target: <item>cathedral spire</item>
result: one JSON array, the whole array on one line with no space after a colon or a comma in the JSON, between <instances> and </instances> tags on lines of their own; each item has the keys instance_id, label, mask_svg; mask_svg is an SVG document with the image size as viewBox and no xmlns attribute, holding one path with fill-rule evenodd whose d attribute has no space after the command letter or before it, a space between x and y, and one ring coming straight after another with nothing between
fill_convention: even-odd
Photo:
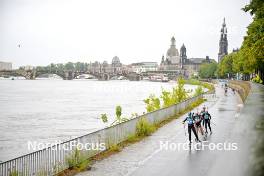
<instances>
[{"instance_id":1,"label":"cathedral spire","mask_svg":"<svg viewBox=\"0 0 264 176\"><path fill-rule=\"evenodd\" d=\"M228 54L228 46L227 33L227 29L225 21L225 18L224 18L222 26L220 33L219 49L218 58L218 62L220 62L223 57Z\"/></svg>"},{"instance_id":2,"label":"cathedral spire","mask_svg":"<svg viewBox=\"0 0 264 176\"><path fill-rule=\"evenodd\" d=\"M162 64L166 63L165 62L164 55L162 55L161 65Z\"/></svg>"},{"instance_id":3,"label":"cathedral spire","mask_svg":"<svg viewBox=\"0 0 264 176\"><path fill-rule=\"evenodd\" d=\"M175 40L174 35L171 39L171 46L175 46Z\"/></svg>"},{"instance_id":4,"label":"cathedral spire","mask_svg":"<svg viewBox=\"0 0 264 176\"><path fill-rule=\"evenodd\" d=\"M180 57L181 69L182 67L186 62L187 58L186 52L186 48L184 44L183 44L180 50Z\"/></svg>"},{"instance_id":5,"label":"cathedral spire","mask_svg":"<svg viewBox=\"0 0 264 176\"><path fill-rule=\"evenodd\" d=\"M225 16L223 20L223 25L221 26L225 27L226 25L225 20Z\"/></svg>"}]
</instances>

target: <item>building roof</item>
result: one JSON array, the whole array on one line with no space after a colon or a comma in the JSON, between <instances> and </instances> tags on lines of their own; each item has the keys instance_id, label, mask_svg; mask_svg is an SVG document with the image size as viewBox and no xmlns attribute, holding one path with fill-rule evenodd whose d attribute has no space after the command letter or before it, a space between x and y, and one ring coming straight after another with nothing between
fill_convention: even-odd
<instances>
[{"instance_id":1,"label":"building roof","mask_svg":"<svg viewBox=\"0 0 264 176\"><path fill-rule=\"evenodd\" d=\"M158 65L158 63L156 62L140 62L136 63L132 63L131 65L133 66L146 65Z\"/></svg>"},{"instance_id":2,"label":"building roof","mask_svg":"<svg viewBox=\"0 0 264 176\"><path fill-rule=\"evenodd\" d=\"M189 58L189 60L193 63L200 64L206 59L204 58Z\"/></svg>"},{"instance_id":3,"label":"building roof","mask_svg":"<svg viewBox=\"0 0 264 176\"><path fill-rule=\"evenodd\" d=\"M214 59L210 59L209 57L207 58L190 58L186 59L189 61L189 64L201 64L205 62L206 62L210 63L216 61Z\"/></svg>"}]
</instances>

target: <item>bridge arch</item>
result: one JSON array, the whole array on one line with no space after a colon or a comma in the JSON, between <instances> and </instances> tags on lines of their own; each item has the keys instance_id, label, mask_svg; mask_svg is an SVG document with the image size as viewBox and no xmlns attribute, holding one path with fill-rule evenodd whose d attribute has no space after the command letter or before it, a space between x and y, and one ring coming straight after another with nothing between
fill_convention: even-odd
<instances>
[{"instance_id":1,"label":"bridge arch","mask_svg":"<svg viewBox=\"0 0 264 176\"><path fill-rule=\"evenodd\" d=\"M55 73L45 73L41 74L37 74L35 78L37 79L38 78L51 78L50 76L52 75L52 79L53 78L57 77L59 79L63 79L63 77L62 76Z\"/></svg>"}]
</instances>

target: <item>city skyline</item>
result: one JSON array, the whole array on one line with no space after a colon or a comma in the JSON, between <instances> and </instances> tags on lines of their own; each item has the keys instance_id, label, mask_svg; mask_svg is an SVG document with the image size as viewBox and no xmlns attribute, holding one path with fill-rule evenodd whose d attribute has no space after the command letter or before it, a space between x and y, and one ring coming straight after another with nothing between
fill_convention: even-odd
<instances>
[{"instance_id":1,"label":"city skyline","mask_svg":"<svg viewBox=\"0 0 264 176\"><path fill-rule=\"evenodd\" d=\"M145 1L140 3L136 1L126 3L118 0L109 2L101 0L101 1L90 3L82 1L54 1L49 1L45 2L25 0L17 2L16 0L10 1L1 0L0 5L0 24L5 27L0 29L0 60L3 61L13 62L15 68L22 65L47 65L51 63L65 63L69 61L74 62L92 62L97 60L101 62L105 60L109 62L116 55L120 58L121 62L125 64L133 63L143 61L154 61L159 63L169 44L169 40L173 35L176 40L176 46L178 50L184 42L187 49L187 57L204 57L207 55L216 60L219 48L220 31L223 19L225 17L228 30L229 52L234 48L240 47L243 37L246 33L246 28L251 21L251 17L240 9L249 1L240 0L235 2L231 2L226 0L220 2L204 0L202 3L190 0L186 1Z\"/></svg>"}]
</instances>

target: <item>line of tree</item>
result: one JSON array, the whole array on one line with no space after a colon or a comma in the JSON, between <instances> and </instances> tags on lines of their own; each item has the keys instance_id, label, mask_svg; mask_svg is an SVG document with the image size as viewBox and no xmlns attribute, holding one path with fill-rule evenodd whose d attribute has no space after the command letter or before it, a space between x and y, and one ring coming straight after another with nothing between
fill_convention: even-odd
<instances>
[{"instance_id":1,"label":"line of tree","mask_svg":"<svg viewBox=\"0 0 264 176\"><path fill-rule=\"evenodd\" d=\"M241 10L248 12L253 16L253 21L248 27L247 34L244 38L244 40L240 49L238 52L234 52L224 57L221 61L218 67L218 72L219 76L224 77L237 73L243 74L243 80L249 80L253 74L260 78L259 82L264 79L264 0L253 0Z\"/></svg>"},{"instance_id":2,"label":"line of tree","mask_svg":"<svg viewBox=\"0 0 264 176\"><path fill-rule=\"evenodd\" d=\"M216 61L213 60L209 63L203 63L200 68L199 70L199 74L200 78L206 78L204 79L212 78L216 78L217 76L217 69L218 65Z\"/></svg>"},{"instance_id":3,"label":"line of tree","mask_svg":"<svg viewBox=\"0 0 264 176\"><path fill-rule=\"evenodd\" d=\"M83 62L79 62L73 63L74 62L69 62L65 64L59 63L60 64L56 64L52 63L47 66L38 66L37 65L36 70L40 72L53 73L63 73L65 71L72 71L83 72L87 72L88 68L88 63ZM23 69L22 67L19 69Z\"/></svg>"}]
</instances>

